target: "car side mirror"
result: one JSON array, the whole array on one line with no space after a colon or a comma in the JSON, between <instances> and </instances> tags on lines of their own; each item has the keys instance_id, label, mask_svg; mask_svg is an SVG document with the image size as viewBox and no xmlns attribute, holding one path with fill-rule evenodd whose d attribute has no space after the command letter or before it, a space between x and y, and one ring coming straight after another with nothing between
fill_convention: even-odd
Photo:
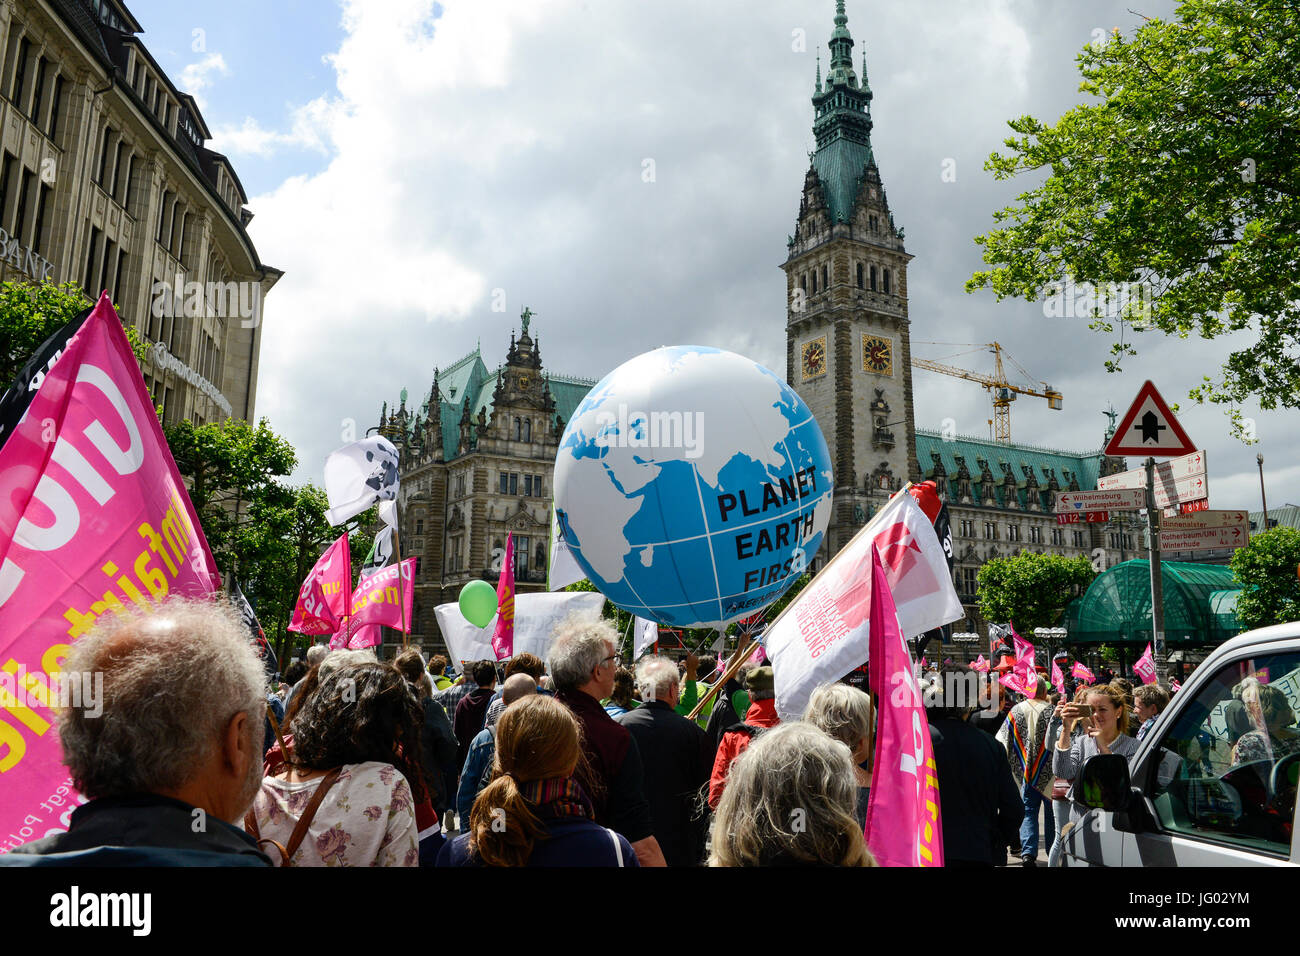
<instances>
[{"instance_id":1,"label":"car side mirror","mask_svg":"<svg viewBox=\"0 0 1300 956\"><path fill-rule=\"evenodd\" d=\"M1101 754L1093 757L1086 762L1074 786L1075 799L1081 804L1090 808L1116 811L1128 809L1131 798L1131 782L1127 758L1118 754Z\"/></svg>"}]
</instances>

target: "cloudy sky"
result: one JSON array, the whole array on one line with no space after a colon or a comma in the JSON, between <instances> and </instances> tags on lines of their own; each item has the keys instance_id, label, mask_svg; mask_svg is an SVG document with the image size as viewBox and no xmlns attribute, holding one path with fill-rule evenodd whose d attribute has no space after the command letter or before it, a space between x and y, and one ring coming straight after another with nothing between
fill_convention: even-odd
<instances>
[{"instance_id":1,"label":"cloudy sky","mask_svg":"<svg viewBox=\"0 0 1300 956\"><path fill-rule=\"evenodd\" d=\"M809 157L815 60L833 29L834 0L659 2L548 0L275 0L225 0L209 20L161 0L133 0L149 48L180 85L198 95L217 148L231 156L257 217L249 229L263 261L287 273L267 299L257 410L300 451L297 479L320 481L321 464L353 421L362 432L405 384L413 397L427 395L434 365L446 366L480 344L490 367L502 360L524 304L533 309L545 364L551 371L597 378L642 350L689 342L733 349L781 372L785 352L783 262ZM1121 375L1103 371L1111 339L1086 329L1087 320L1047 317L1042 303L995 302L991 293L966 294L963 283L982 263L972 237L990 228L991 214L1033 183L995 183L981 165L1007 134L1006 120L1028 113L1050 122L1079 101L1076 53L1114 27L1131 33L1142 15L1169 16L1174 0L847 0L856 69L864 51L875 103L873 143L896 222L906 227L913 354L942 359L964 349L923 343L1000 343L1021 365L1065 394L1064 412L1023 396L1011 409L1016 441L1079 450L1099 447L1109 403L1122 413L1147 377L1182 408L1180 422L1209 455L1212 507L1260 507L1255 451L1264 453L1270 502L1300 499L1293 416L1246 406L1261 443L1250 448L1231 438L1222 409L1189 403L1186 392L1221 363L1226 343L1144 335ZM987 436L991 410L982 387L925 371L914 373L917 426L937 428L950 417L960 433ZM989 372L992 358L977 351L954 361Z\"/></svg>"}]
</instances>

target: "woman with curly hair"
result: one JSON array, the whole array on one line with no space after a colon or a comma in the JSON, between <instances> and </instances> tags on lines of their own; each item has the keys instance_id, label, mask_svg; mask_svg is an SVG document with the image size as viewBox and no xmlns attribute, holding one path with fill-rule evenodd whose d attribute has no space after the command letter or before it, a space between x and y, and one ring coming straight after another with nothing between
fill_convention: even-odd
<instances>
[{"instance_id":1,"label":"woman with curly hair","mask_svg":"<svg viewBox=\"0 0 1300 956\"><path fill-rule=\"evenodd\" d=\"M244 824L279 866L416 866L419 858L415 806L428 799L420 765L420 731L423 714L406 680L392 665L372 662L348 665L326 673L313 693L305 697L292 724L293 740L289 761L279 773L266 777Z\"/></svg>"},{"instance_id":2,"label":"woman with curly hair","mask_svg":"<svg viewBox=\"0 0 1300 956\"><path fill-rule=\"evenodd\" d=\"M855 815L857 783L848 747L807 722L784 723L761 734L733 763L715 815L709 866L839 866L862 867L875 865Z\"/></svg>"},{"instance_id":3,"label":"woman with curly hair","mask_svg":"<svg viewBox=\"0 0 1300 956\"><path fill-rule=\"evenodd\" d=\"M442 867L465 866L521 867L640 866L629 840L595 823L591 803L574 775L582 756L577 719L566 706L548 695L525 696L508 706L497 722L493 780L479 793L469 814L467 832L444 845L436 864Z\"/></svg>"}]
</instances>

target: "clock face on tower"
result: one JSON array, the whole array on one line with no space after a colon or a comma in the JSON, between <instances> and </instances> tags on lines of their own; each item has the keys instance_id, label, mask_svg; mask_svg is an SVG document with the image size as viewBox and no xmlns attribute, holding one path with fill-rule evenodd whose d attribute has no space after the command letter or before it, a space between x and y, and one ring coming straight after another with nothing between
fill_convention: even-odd
<instances>
[{"instance_id":1,"label":"clock face on tower","mask_svg":"<svg viewBox=\"0 0 1300 956\"><path fill-rule=\"evenodd\" d=\"M892 343L891 339L874 336L864 335L862 338L863 370L882 375L892 375Z\"/></svg>"},{"instance_id":2,"label":"clock face on tower","mask_svg":"<svg viewBox=\"0 0 1300 956\"><path fill-rule=\"evenodd\" d=\"M805 380L822 375L826 370L826 337L822 336L804 344L801 351L801 365L802 379Z\"/></svg>"}]
</instances>

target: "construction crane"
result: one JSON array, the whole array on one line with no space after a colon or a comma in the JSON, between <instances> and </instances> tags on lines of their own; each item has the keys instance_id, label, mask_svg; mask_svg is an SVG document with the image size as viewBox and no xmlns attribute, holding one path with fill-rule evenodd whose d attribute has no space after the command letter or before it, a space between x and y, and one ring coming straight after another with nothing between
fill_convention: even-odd
<instances>
[{"instance_id":1,"label":"construction crane","mask_svg":"<svg viewBox=\"0 0 1300 956\"><path fill-rule=\"evenodd\" d=\"M1003 367L1003 350L999 343L977 344L963 344L928 342L920 342L916 345L943 345L986 350L995 355L995 370L993 375L983 374L925 359L913 358L911 364L916 367L938 372L981 384L990 392L994 409L994 417L988 421L992 427L994 441L1008 445L1011 441L1010 416L1009 407L1019 393L1047 399L1049 408L1060 411L1063 406L1063 394L1044 382L1038 381L1043 387L1042 391L1012 384L1007 380ZM1037 381L1008 354L1007 359L1028 381Z\"/></svg>"}]
</instances>

